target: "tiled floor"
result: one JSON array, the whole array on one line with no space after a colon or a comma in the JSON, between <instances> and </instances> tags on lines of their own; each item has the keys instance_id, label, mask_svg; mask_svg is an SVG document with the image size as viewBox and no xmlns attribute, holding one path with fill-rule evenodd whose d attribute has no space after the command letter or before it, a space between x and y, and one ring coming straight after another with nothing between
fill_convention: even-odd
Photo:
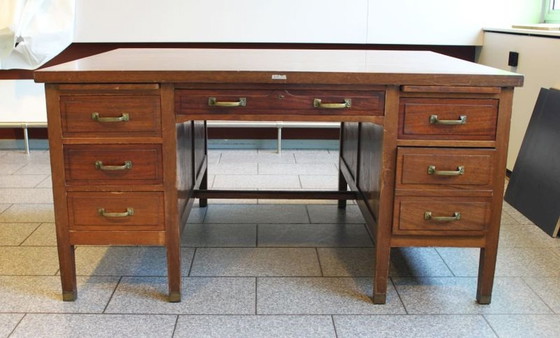
<instances>
[{"instance_id":1,"label":"tiled floor","mask_svg":"<svg viewBox=\"0 0 560 338\"><path fill-rule=\"evenodd\" d=\"M373 305L370 300L372 285L372 245L356 205L352 204L342 213L332 202L244 200L240 201L210 201L208 208L194 208L183 241L183 302L166 303L166 280L165 249L156 247L78 247L76 252L79 289L79 299L73 303L61 301L53 217L48 152L35 151L29 156L17 151L0 151L0 337L50 336L99 337L274 337L353 337L357 336L418 337L560 337L560 239L550 238L512 208L505 206L492 305L482 306L474 303L479 250L451 248L408 248L393 251L387 305ZM210 183L213 188L312 189L336 189L336 151L286 151L280 156L270 151L250 151L212 151L210 155Z\"/></svg>"}]
</instances>

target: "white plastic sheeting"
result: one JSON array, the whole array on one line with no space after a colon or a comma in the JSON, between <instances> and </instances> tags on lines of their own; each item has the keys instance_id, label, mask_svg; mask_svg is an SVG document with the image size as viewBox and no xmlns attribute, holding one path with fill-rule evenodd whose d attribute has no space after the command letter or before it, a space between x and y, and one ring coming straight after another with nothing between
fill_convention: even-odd
<instances>
[{"instance_id":1,"label":"white plastic sheeting","mask_svg":"<svg viewBox=\"0 0 560 338\"><path fill-rule=\"evenodd\" d=\"M75 0L0 0L0 69L35 69L51 59L67 47L73 41L75 10Z\"/></svg>"}]
</instances>

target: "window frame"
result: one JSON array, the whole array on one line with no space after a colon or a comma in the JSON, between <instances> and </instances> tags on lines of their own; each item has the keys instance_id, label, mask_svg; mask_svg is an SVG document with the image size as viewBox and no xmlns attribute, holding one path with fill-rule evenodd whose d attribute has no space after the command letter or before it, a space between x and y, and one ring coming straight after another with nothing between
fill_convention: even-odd
<instances>
[{"instance_id":1,"label":"window frame","mask_svg":"<svg viewBox=\"0 0 560 338\"><path fill-rule=\"evenodd\" d=\"M553 9L553 5L555 4L560 7L560 0L544 0L543 14L544 22L547 23L560 23L560 9Z\"/></svg>"}]
</instances>

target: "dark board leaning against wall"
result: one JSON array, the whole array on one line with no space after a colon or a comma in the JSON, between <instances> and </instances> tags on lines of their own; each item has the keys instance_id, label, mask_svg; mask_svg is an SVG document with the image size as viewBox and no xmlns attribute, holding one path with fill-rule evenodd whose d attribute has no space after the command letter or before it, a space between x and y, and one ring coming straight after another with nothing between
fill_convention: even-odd
<instances>
[{"instance_id":1,"label":"dark board leaning against wall","mask_svg":"<svg viewBox=\"0 0 560 338\"><path fill-rule=\"evenodd\" d=\"M557 237L560 226L560 96L560 90L542 88L540 92L530 121L506 191L505 200L551 236Z\"/></svg>"}]
</instances>

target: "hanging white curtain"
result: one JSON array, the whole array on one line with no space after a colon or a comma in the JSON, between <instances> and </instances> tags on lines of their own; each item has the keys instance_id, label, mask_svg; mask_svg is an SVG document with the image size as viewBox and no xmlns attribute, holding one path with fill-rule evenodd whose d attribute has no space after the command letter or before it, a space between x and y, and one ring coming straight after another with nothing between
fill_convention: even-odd
<instances>
[{"instance_id":1,"label":"hanging white curtain","mask_svg":"<svg viewBox=\"0 0 560 338\"><path fill-rule=\"evenodd\" d=\"M51 59L67 47L73 40L75 9L75 0L0 0L0 69L35 69Z\"/></svg>"}]
</instances>

